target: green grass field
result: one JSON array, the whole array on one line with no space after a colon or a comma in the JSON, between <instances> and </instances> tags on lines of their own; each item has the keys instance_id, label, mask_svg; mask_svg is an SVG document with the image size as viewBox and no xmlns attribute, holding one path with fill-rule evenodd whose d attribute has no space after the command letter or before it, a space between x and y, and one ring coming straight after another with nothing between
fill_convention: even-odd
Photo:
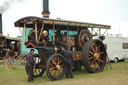
<instances>
[{"instance_id":1,"label":"green grass field","mask_svg":"<svg viewBox=\"0 0 128 85\"><path fill-rule=\"evenodd\" d=\"M86 73L88 72L84 70L84 69L78 72L74 72L73 75L74 73L74 79L67 79L65 78L61 80L57 81L50 81L47 76L48 75L44 74L45 75L39 78L36 78L33 83L28 83L27 81L27 77L24 67L16 69L9 69L6 67L3 66L5 65L0 64L0 85L128 85L128 62L121 62L119 63L112 63L112 69L113 67L112 71L110 68L104 68L106 69L102 72L98 73Z\"/></svg>"}]
</instances>

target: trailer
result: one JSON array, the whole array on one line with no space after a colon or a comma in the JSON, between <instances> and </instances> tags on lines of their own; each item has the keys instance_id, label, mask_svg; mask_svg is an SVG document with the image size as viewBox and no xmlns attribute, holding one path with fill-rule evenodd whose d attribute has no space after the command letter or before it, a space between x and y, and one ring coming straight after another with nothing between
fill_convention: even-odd
<instances>
[{"instance_id":1,"label":"trailer","mask_svg":"<svg viewBox=\"0 0 128 85\"><path fill-rule=\"evenodd\" d=\"M116 35L114 36L105 36L105 38L104 42L107 48L108 58L109 56L110 61L119 62L117 61L123 60L125 60L123 59L128 57L128 38L122 37L118 36L120 35Z\"/></svg>"}]
</instances>

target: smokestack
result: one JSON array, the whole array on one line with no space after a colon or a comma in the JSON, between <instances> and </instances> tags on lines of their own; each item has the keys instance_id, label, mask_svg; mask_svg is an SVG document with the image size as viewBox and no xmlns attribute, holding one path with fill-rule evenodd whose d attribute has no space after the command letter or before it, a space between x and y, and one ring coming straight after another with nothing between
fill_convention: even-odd
<instances>
[{"instance_id":1,"label":"smokestack","mask_svg":"<svg viewBox=\"0 0 128 85\"><path fill-rule=\"evenodd\" d=\"M2 31L2 14L0 12L0 34L4 33Z\"/></svg>"},{"instance_id":2,"label":"smokestack","mask_svg":"<svg viewBox=\"0 0 128 85\"><path fill-rule=\"evenodd\" d=\"M43 12L42 13L43 17L48 18L49 18L50 13L49 10L49 0L43 0Z\"/></svg>"}]
</instances>

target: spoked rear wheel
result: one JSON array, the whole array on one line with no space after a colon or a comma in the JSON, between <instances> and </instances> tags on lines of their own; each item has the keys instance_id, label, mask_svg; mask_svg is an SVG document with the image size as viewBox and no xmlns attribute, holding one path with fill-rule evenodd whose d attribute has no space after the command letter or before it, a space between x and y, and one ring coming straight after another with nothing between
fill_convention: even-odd
<instances>
[{"instance_id":1,"label":"spoked rear wheel","mask_svg":"<svg viewBox=\"0 0 128 85\"><path fill-rule=\"evenodd\" d=\"M34 55L34 60L36 64L36 66L33 70L34 77L39 77L43 75L45 71L45 68L43 66L41 61L41 57L37 55Z\"/></svg>"},{"instance_id":2,"label":"spoked rear wheel","mask_svg":"<svg viewBox=\"0 0 128 85\"><path fill-rule=\"evenodd\" d=\"M104 68L106 63L106 50L103 43L99 40L90 40L86 42L82 50L83 56L83 63L88 72L93 72L91 73L99 72L103 71Z\"/></svg>"},{"instance_id":3,"label":"spoked rear wheel","mask_svg":"<svg viewBox=\"0 0 128 85\"><path fill-rule=\"evenodd\" d=\"M46 70L47 76L48 76L50 80L59 80L63 78L64 74L64 59L62 55L58 54L53 54L52 56L48 58L48 60L46 64Z\"/></svg>"}]
</instances>

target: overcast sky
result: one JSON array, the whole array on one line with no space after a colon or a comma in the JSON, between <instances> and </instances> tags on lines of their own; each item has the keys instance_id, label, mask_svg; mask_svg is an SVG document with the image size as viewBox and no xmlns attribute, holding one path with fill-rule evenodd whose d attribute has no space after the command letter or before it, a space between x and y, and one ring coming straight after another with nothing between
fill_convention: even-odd
<instances>
[{"instance_id":1,"label":"overcast sky","mask_svg":"<svg viewBox=\"0 0 128 85\"><path fill-rule=\"evenodd\" d=\"M95 23L102 24L111 25L111 30L107 33L116 34L120 33L128 37L128 0L49 0L49 9L51 13L50 16L50 18L59 18L69 20L81 21ZM4 3L8 1L8 6L6 6L6 10L3 14L3 29L4 35L10 34L8 35L12 36L15 36L20 35L19 29L14 27L14 22L19 19L26 16L35 16L42 17L41 12L43 11L42 0L0 0L0 6L4 5L3 4L7 5L7 4Z\"/></svg>"}]
</instances>

